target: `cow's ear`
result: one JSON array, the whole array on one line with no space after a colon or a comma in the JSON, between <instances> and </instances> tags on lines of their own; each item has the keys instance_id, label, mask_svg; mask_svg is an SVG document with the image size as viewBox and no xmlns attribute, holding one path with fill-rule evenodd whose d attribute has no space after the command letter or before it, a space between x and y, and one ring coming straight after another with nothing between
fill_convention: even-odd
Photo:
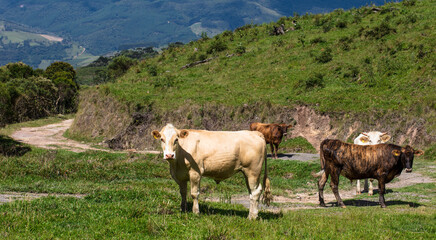
<instances>
[{"instance_id":1,"label":"cow's ear","mask_svg":"<svg viewBox=\"0 0 436 240\"><path fill-rule=\"evenodd\" d=\"M420 150L415 150L414 153L415 156L420 156L424 154L424 151Z\"/></svg>"},{"instance_id":2,"label":"cow's ear","mask_svg":"<svg viewBox=\"0 0 436 240\"><path fill-rule=\"evenodd\" d=\"M392 151L392 154L395 156L400 156L401 155L401 151L400 151L396 149Z\"/></svg>"},{"instance_id":3,"label":"cow's ear","mask_svg":"<svg viewBox=\"0 0 436 240\"><path fill-rule=\"evenodd\" d=\"M159 131L155 130L151 132L153 133L152 134L155 139L159 139L161 137L161 133L160 135Z\"/></svg>"},{"instance_id":4,"label":"cow's ear","mask_svg":"<svg viewBox=\"0 0 436 240\"><path fill-rule=\"evenodd\" d=\"M186 130L181 130L179 136L180 138L184 138L188 136L189 134L190 133Z\"/></svg>"},{"instance_id":5,"label":"cow's ear","mask_svg":"<svg viewBox=\"0 0 436 240\"><path fill-rule=\"evenodd\" d=\"M381 142L384 143L390 140L391 136L387 134L385 134L381 136Z\"/></svg>"},{"instance_id":6,"label":"cow's ear","mask_svg":"<svg viewBox=\"0 0 436 240\"><path fill-rule=\"evenodd\" d=\"M360 142L365 143L369 142L370 140L368 137L364 136L363 135L360 139Z\"/></svg>"}]
</instances>

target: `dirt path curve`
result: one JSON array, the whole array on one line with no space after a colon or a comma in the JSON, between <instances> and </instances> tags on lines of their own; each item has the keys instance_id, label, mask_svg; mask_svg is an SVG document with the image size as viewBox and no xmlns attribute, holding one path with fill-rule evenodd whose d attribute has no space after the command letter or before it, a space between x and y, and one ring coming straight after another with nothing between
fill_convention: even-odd
<instances>
[{"instance_id":1,"label":"dirt path curve","mask_svg":"<svg viewBox=\"0 0 436 240\"><path fill-rule=\"evenodd\" d=\"M111 152L123 152L121 151L115 151L99 148L95 148L88 144L82 143L63 137L63 135L68 128L72 125L74 119L69 119L63 121L59 123L47 125L40 127L30 127L22 128L11 135L12 138L18 141L28 144L47 149L64 149L75 152L83 152L87 150L93 150ZM151 153L160 153L157 151L142 151L130 150L126 152Z\"/></svg>"}]
</instances>

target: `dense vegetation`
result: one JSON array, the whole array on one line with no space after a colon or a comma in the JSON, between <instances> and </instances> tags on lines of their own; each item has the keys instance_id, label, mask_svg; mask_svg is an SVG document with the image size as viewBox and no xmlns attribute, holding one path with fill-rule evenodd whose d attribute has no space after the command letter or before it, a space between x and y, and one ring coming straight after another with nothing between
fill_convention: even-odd
<instances>
[{"instance_id":1,"label":"dense vegetation","mask_svg":"<svg viewBox=\"0 0 436 240\"><path fill-rule=\"evenodd\" d=\"M40 118L56 114L62 114L74 112L77 107L77 96L79 87L76 81L76 73L74 69L70 64L62 62L57 62L53 63L44 71L40 69L35 70L31 67L23 63L19 62L17 63L10 63L0 68L0 126L10 123L19 122Z\"/></svg>"},{"instance_id":2,"label":"dense vegetation","mask_svg":"<svg viewBox=\"0 0 436 240\"><path fill-rule=\"evenodd\" d=\"M352 0L348 1L335 0L321 1L317 0L301 1L278 0L270 1L256 1L224 0L204 1L194 0L181 2L172 0L158 0L154 1L132 0L119 1L115 0L84 0L80 1L62 0L48 0L42 1L28 0L17 3L9 0L0 0L0 17L6 20L40 28L63 37L68 37L88 49L93 55L101 55L113 51L129 48L164 45L173 42L179 41L186 42L198 38L202 32L207 32L211 36L226 30L231 30L248 23L260 23L273 21L282 16L290 15L294 12L302 13L309 12L327 12L339 7L348 8L373 3L380 4L385 1Z\"/></svg>"},{"instance_id":3,"label":"dense vegetation","mask_svg":"<svg viewBox=\"0 0 436 240\"><path fill-rule=\"evenodd\" d=\"M182 47L169 48L157 57L140 62L116 82L103 87L105 94L110 94L131 106L148 109L151 105L157 109L175 109L187 102L200 105L209 102L213 102L229 106L239 106L243 104L268 103L275 105L307 104L322 112L343 113L372 114L378 116L394 112L404 117L412 116L424 119L432 130L436 130L436 83L434 78L436 69L435 14L435 0L425 0L421 1L404 1L400 3L389 3L378 8L366 7L347 11L339 10L324 14L283 17L276 23L265 24L258 26L249 24L232 31L226 31L212 38L205 37ZM284 35L272 36L273 27L283 23L288 30ZM205 59L207 63L184 68L185 65Z\"/></svg>"},{"instance_id":4,"label":"dense vegetation","mask_svg":"<svg viewBox=\"0 0 436 240\"><path fill-rule=\"evenodd\" d=\"M77 68L77 82L82 85L93 85L100 84L108 82L113 82L117 78L125 74L130 67L134 65L139 61L156 56L159 53L151 47L147 47L145 48L140 48L128 49L117 52L112 56L101 56L97 59L86 66Z\"/></svg>"}]
</instances>

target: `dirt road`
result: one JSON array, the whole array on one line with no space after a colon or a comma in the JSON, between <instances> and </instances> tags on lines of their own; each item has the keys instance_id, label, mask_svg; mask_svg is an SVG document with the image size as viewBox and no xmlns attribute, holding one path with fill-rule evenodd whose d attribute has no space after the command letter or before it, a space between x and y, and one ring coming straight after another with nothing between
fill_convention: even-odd
<instances>
[{"instance_id":1,"label":"dirt road","mask_svg":"<svg viewBox=\"0 0 436 240\"><path fill-rule=\"evenodd\" d=\"M111 152L115 152L115 151L99 148L92 147L90 144L82 143L69 139L65 138L63 135L65 132L72 124L74 119L63 120L61 123L52 124L40 127L30 127L22 128L11 135L12 138L20 142L26 143L32 145L42 148L49 149L64 149L75 152L83 152L87 150L93 150ZM139 151L133 150L129 152L148 153L160 153L157 151Z\"/></svg>"}]
</instances>

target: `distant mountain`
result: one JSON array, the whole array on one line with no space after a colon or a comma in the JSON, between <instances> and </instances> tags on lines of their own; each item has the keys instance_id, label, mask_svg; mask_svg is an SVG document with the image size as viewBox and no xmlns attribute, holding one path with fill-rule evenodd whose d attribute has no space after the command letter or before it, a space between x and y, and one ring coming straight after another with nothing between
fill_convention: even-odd
<instances>
[{"instance_id":1,"label":"distant mountain","mask_svg":"<svg viewBox=\"0 0 436 240\"><path fill-rule=\"evenodd\" d=\"M0 21L0 66L12 62L23 62L35 68L40 68L44 69L54 61L68 61L75 65L84 65L97 58L87 53L85 48L69 40L56 36L53 34L21 24L17 24L4 21Z\"/></svg>"},{"instance_id":2,"label":"distant mountain","mask_svg":"<svg viewBox=\"0 0 436 240\"><path fill-rule=\"evenodd\" d=\"M23 24L52 32L63 38L67 38L79 43L90 53L98 55L132 46L156 46L178 41L185 42L198 38L204 32L211 36L226 30L232 30L243 25L252 23L256 24L275 21L282 16L289 16L296 12L301 14L306 12L317 13L330 11L337 8L346 8L356 7L371 3L382 4L385 0L308 0L304 1L288 0L274 0L270 1L260 0L245 1L229 0L190 0L186 1L164 0L43 0L22 0L18 1L0 0L0 19Z\"/></svg>"}]
</instances>

